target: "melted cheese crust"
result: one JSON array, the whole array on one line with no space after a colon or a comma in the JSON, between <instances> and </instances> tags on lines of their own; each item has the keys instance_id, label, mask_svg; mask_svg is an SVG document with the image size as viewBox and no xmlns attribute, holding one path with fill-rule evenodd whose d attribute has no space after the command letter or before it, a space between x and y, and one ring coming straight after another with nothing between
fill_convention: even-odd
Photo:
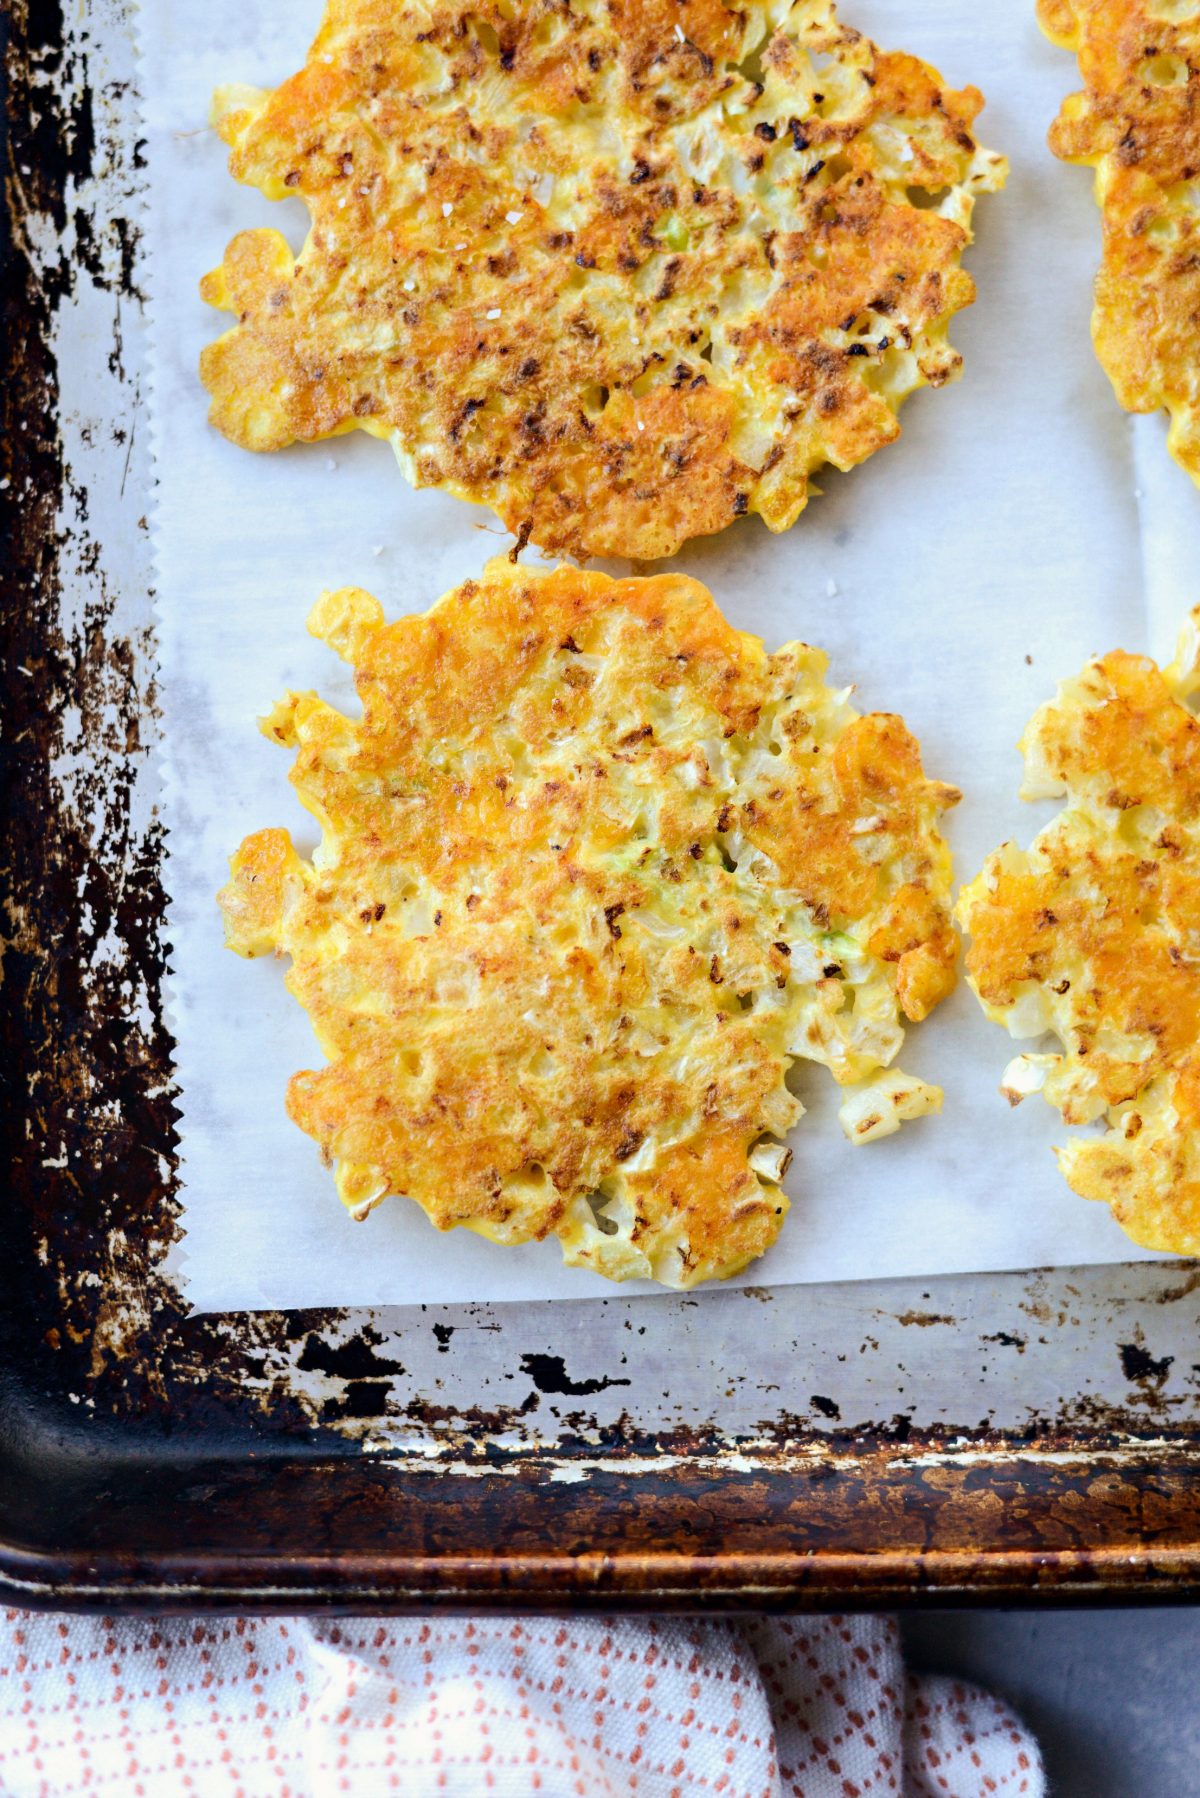
<instances>
[{"instance_id":1,"label":"melted cheese crust","mask_svg":"<svg viewBox=\"0 0 1200 1798\"><path fill-rule=\"evenodd\" d=\"M569 1263L682 1287L739 1270L772 1243L788 1205L779 1184L789 1158L783 1139L802 1109L785 1083L796 1057L822 1062L852 1092L846 1131L866 1141L939 1106L940 1092L889 1069L903 1038L902 1016L921 1019L953 985L956 944L948 914L951 861L936 818L958 793L923 776L917 744L896 716L860 716L824 681L825 657L797 643L773 655L726 623L705 587L681 576L618 580L569 568L537 575L499 560L422 615L386 625L376 600L354 589L324 596L309 627L354 665L364 716L351 721L311 694L290 694L263 724L268 735L297 752L292 783L324 834L311 861L298 854L286 830L264 830L241 845L221 901L233 950L290 956L289 987L310 1015L328 1066L294 1076L288 1110L335 1164L341 1198L359 1216L390 1193L413 1197L441 1230L464 1224L504 1244L557 1234Z\"/></svg>"},{"instance_id":2,"label":"melted cheese crust","mask_svg":"<svg viewBox=\"0 0 1200 1798\"><path fill-rule=\"evenodd\" d=\"M988 1015L1019 1038L1054 1033L1063 1053L1021 1055L1009 1066L1003 1087L1013 1103L1039 1089L1071 1125L1103 1120L1108 1128L1058 1151L1059 1164L1076 1193L1107 1202L1127 1235L1146 1247L1191 1255L1200 1253L1200 724L1184 700L1197 689L1199 610L1187 626L1175 664L1161 672L1149 659L1117 651L1092 664L1034 716L1022 744L1027 766L1026 798L1066 795L1066 806L1025 851L1006 843L959 896L957 916L972 938L967 957L968 976Z\"/></svg>"},{"instance_id":3,"label":"melted cheese crust","mask_svg":"<svg viewBox=\"0 0 1200 1798\"><path fill-rule=\"evenodd\" d=\"M979 149L970 130L982 96L945 89L935 70L907 55L885 53L838 20L829 0L730 8L719 0L537 0L515 8L498 0L332 0L304 69L276 91L222 89L214 109L235 176L273 198L300 197L313 223L299 256L276 230L244 231L202 285L206 299L238 320L201 358L214 425L240 445L262 451L360 428L389 439L409 480L489 504L513 531L555 553L657 558L749 511L779 531L794 523L824 462L847 470L899 435L895 413L908 393L959 373L947 322L975 293L960 264L976 194L1003 185L1004 159Z\"/></svg>"},{"instance_id":4,"label":"melted cheese crust","mask_svg":"<svg viewBox=\"0 0 1200 1798\"><path fill-rule=\"evenodd\" d=\"M1048 136L1052 151L1066 161L1093 166L1103 222L1103 257L1096 283L1092 328L1097 354L1124 409L1141 413L1166 408L1170 415L1169 450L1195 481L1200 482L1200 212L1200 8L1186 0L1039 0L1039 20L1052 40L1076 52L1086 87L1066 100Z\"/></svg>"}]
</instances>

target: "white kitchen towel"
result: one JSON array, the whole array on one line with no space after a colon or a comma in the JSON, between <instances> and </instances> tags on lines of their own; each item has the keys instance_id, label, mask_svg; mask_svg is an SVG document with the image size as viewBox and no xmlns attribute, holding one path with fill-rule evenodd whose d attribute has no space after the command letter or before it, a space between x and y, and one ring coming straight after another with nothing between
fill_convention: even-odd
<instances>
[{"instance_id":1,"label":"white kitchen towel","mask_svg":"<svg viewBox=\"0 0 1200 1798\"><path fill-rule=\"evenodd\" d=\"M996 1698L950 1679L912 1676L904 1669L895 1619L854 1617L778 1620L431 1618L427 1620L168 1619L108 1620L8 1612L0 1633L0 1793L5 1798L61 1798L78 1792L124 1798L320 1798L339 1793L461 1798L709 1798L1042 1798L1046 1788L1037 1746L1010 1710Z\"/></svg>"}]
</instances>

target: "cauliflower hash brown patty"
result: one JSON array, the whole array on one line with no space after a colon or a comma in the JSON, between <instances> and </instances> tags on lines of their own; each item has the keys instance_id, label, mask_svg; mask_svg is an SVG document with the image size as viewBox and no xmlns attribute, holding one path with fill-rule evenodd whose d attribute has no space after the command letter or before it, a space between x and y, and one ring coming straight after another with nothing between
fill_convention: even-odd
<instances>
[{"instance_id":1,"label":"cauliflower hash brown patty","mask_svg":"<svg viewBox=\"0 0 1200 1798\"><path fill-rule=\"evenodd\" d=\"M1077 53L1086 88L1066 100L1050 132L1050 147L1063 160L1092 166L1103 223L1103 257L1096 283L1092 330L1097 354L1125 410L1145 414L1165 407L1170 413L1169 449L1181 466L1200 484L1200 229L1196 183L1200 176L1200 7L1187 0L1039 0L1038 17L1051 40Z\"/></svg>"},{"instance_id":2,"label":"cauliflower hash brown patty","mask_svg":"<svg viewBox=\"0 0 1200 1798\"><path fill-rule=\"evenodd\" d=\"M357 589L324 595L309 627L353 665L364 714L354 722L311 694L290 694L263 723L265 734L298 752L291 780L324 834L310 861L283 830L264 830L241 845L221 899L230 947L246 956L278 951L292 958L288 986L309 1014L329 1065L292 1078L288 1110L334 1164L341 1199L360 1218L389 1193L411 1196L441 1230L463 1224L505 1245L557 1234L567 1262L619 1279L641 1275L678 1287L737 1272L772 1243L786 1210L784 1137L802 1110L785 1081L796 1057L822 1062L851 1091L841 1112L848 1135L864 1142L939 1106L940 1092L891 1068L907 1019L922 1019L954 984L955 938L948 914L950 860L937 817L959 794L923 776L917 744L897 716L859 714L824 682L825 657L798 643L767 656L758 640L732 629L703 585L679 575L619 580L569 567L538 575L497 560L424 614L386 625L377 601Z\"/></svg>"},{"instance_id":3,"label":"cauliflower hash brown patty","mask_svg":"<svg viewBox=\"0 0 1200 1798\"><path fill-rule=\"evenodd\" d=\"M975 293L961 264L976 194L1002 186L1007 166L972 137L979 92L947 90L934 70L909 55L886 53L838 20L830 0L735 7L713 0L535 0L515 8L501 0L331 0L305 67L276 91L223 88L214 105L234 176L276 199L292 194L306 203L312 227L298 256L274 229L240 233L202 291L238 322L201 357L213 424L239 445L261 451L361 428L390 441L409 480L491 505L513 532L555 553L656 559L750 511L781 531L799 516L822 463L848 470L900 434L895 412L909 392L955 377L962 361L946 340L949 320Z\"/></svg>"},{"instance_id":4,"label":"cauliflower hash brown patty","mask_svg":"<svg viewBox=\"0 0 1200 1798\"><path fill-rule=\"evenodd\" d=\"M1013 1103L1039 1089L1070 1124L1105 1123L1104 1132L1081 1137L1056 1154L1069 1184L1082 1197L1106 1201L1126 1234L1144 1247L1192 1255L1200 1253L1200 724L1184 701L1199 688L1200 609L1184 631L1175 663L1161 672L1150 659L1117 651L1093 663L1036 713L1021 744L1028 768L1023 798L1066 797L1065 807L1024 852L1009 842L994 854L958 900L958 919L972 938L967 957L968 976L988 1015L1018 1038L1054 1033L1063 1052L1022 1054L1009 1065L1002 1088Z\"/></svg>"}]
</instances>

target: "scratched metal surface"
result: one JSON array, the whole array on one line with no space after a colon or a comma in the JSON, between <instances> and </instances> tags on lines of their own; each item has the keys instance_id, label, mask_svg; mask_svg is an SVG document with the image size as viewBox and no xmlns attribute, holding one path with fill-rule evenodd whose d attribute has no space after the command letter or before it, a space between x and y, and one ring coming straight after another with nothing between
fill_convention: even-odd
<instances>
[{"instance_id":1,"label":"scratched metal surface","mask_svg":"<svg viewBox=\"0 0 1200 1798\"><path fill-rule=\"evenodd\" d=\"M17 1603L400 1607L441 1604L847 1605L995 1596L1176 1596L1195 1588L1200 1557L1200 1273L1184 1265L543 1305L187 1318L160 1268L175 1225L170 1043L162 1012L154 625L145 513L152 478L143 410L135 74L128 0L67 9L56 0L9 0L5 17L4 478L3 735L7 799L0 823L5 919L0 1125L10 1186L0 1232L0 1580Z\"/></svg>"}]
</instances>

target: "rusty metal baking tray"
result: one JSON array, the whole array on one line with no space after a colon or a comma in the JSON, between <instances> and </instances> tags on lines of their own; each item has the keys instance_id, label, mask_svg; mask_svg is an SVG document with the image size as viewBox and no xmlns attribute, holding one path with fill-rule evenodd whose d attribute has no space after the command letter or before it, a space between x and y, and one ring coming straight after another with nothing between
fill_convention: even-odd
<instances>
[{"instance_id":1,"label":"rusty metal baking tray","mask_svg":"<svg viewBox=\"0 0 1200 1798\"><path fill-rule=\"evenodd\" d=\"M151 477L144 431L134 56L127 0L67 10L52 0L8 0L5 25L6 235L3 246L4 766L3 1148L8 1178L0 1241L0 1591L15 1603L81 1607L402 1609L429 1606L825 1607L958 1600L1184 1597L1200 1591L1200 1272L1184 1265L543 1305L188 1317L160 1269L174 1226L171 1045L162 1010L162 835L155 808L155 643L145 514Z\"/></svg>"}]
</instances>

